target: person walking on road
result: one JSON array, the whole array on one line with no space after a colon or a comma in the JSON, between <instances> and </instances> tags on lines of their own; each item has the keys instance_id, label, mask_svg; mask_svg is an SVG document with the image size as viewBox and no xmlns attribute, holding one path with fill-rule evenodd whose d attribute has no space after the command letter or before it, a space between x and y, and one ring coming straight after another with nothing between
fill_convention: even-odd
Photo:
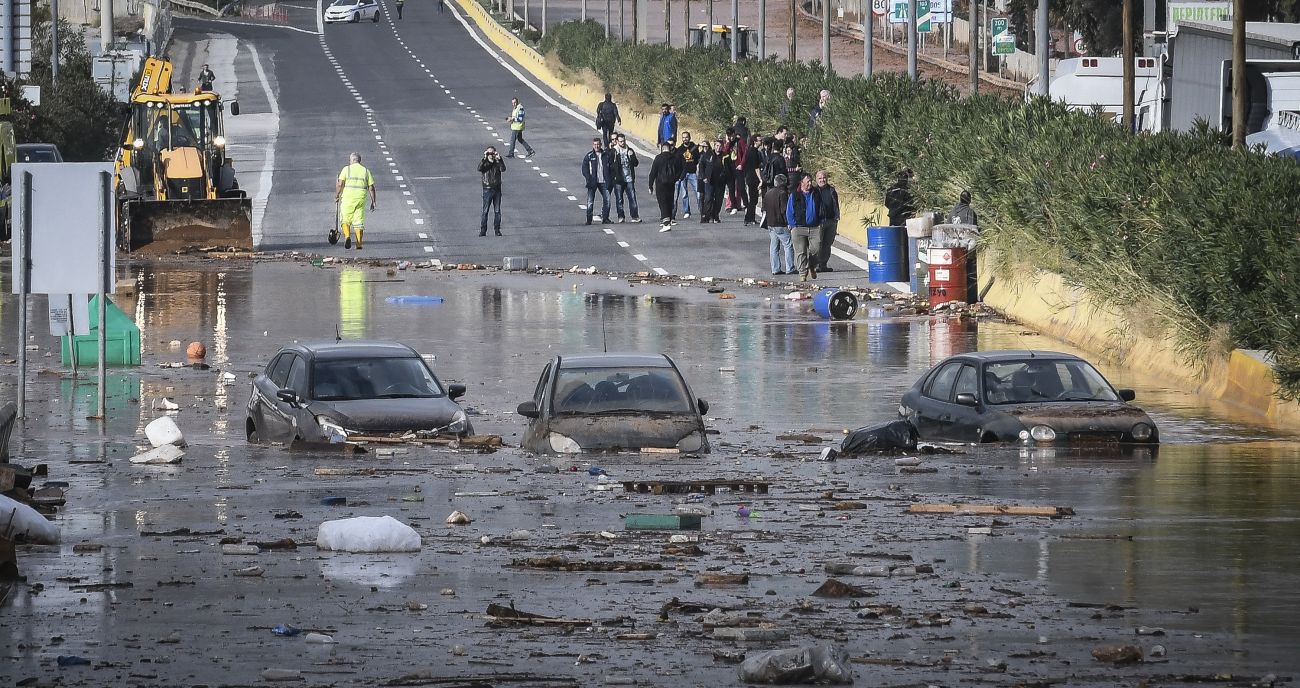
<instances>
[{"instance_id":1,"label":"person walking on road","mask_svg":"<svg viewBox=\"0 0 1300 688\"><path fill-rule=\"evenodd\" d=\"M500 206L502 194L501 186L503 173L506 169L505 164L497 152L494 146L489 146L485 151L483 157L478 166L478 170L481 175L483 193L480 229L480 237L486 236L489 207L494 207L494 230L496 236L501 236L501 210Z\"/></svg>"},{"instance_id":2,"label":"person walking on road","mask_svg":"<svg viewBox=\"0 0 1300 688\"><path fill-rule=\"evenodd\" d=\"M657 145L661 146L666 142L676 145L678 127L675 106L665 103L661 105L661 114L658 126L657 135Z\"/></svg>"},{"instance_id":3,"label":"person walking on road","mask_svg":"<svg viewBox=\"0 0 1300 688\"><path fill-rule=\"evenodd\" d=\"M198 77L200 85L200 90L204 92L211 92L213 89L213 84L215 80L215 75L206 62L199 73Z\"/></svg>"},{"instance_id":4,"label":"person walking on road","mask_svg":"<svg viewBox=\"0 0 1300 688\"><path fill-rule=\"evenodd\" d=\"M696 199L695 206L699 211L698 190L698 163L699 149L697 145L692 142L690 132L681 132L682 144L676 149L682 166L682 175L677 184L676 196L680 204L683 219L689 219L691 214L692 198Z\"/></svg>"},{"instance_id":5,"label":"person walking on road","mask_svg":"<svg viewBox=\"0 0 1300 688\"><path fill-rule=\"evenodd\" d=\"M776 146L776 140L770 136L764 140L765 155L763 159L761 176L764 192L774 186L776 175L786 178L785 158Z\"/></svg>"},{"instance_id":6,"label":"person walking on road","mask_svg":"<svg viewBox=\"0 0 1300 688\"><path fill-rule=\"evenodd\" d=\"M617 214L619 223L625 222L624 205L625 196L632 223L640 223L635 184L635 168L640 164L635 151L627 145L625 135L620 133L615 137L616 145L613 151L613 187Z\"/></svg>"},{"instance_id":7,"label":"person walking on road","mask_svg":"<svg viewBox=\"0 0 1300 688\"><path fill-rule=\"evenodd\" d=\"M837 228L840 217L840 210L838 193L834 186L829 183L829 172L820 169L816 174L816 191L819 213L821 221L821 231L819 239L819 247L815 269L821 272L834 272L833 268L828 265L828 261L834 241L837 235Z\"/></svg>"},{"instance_id":8,"label":"person walking on road","mask_svg":"<svg viewBox=\"0 0 1300 688\"><path fill-rule=\"evenodd\" d=\"M582 173L586 182L587 193L586 216L586 224L591 226L593 219L593 211L595 196L598 191L602 199L601 221L606 224L610 222L609 210L610 212L609 192L611 187L612 171L612 152L603 149L600 138L593 138L592 143L592 150L585 155L582 161Z\"/></svg>"},{"instance_id":9,"label":"person walking on road","mask_svg":"<svg viewBox=\"0 0 1300 688\"><path fill-rule=\"evenodd\" d=\"M759 135L749 135L748 140L748 146L739 171L742 178L737 184L743 191L743 197L746 211L744 219L744 226L750 226L756 223L756 214L760 200L760 168L762 164L761 142Z\"/></svg>"},{"instance_id":10,"label":"person walking on road","mask_svg":"<svg viewBox=\"0 0 1300 688\"><path fill-rule=\"evenodd\" d=\"M402 19L403 12L404 0L395 0L395 4L397 15L398 20Z\"/></svg>"},{"instance_id":11,"label":"person walking on road","mask_svg":"<svg viewBox=\"0 0 1300 688\"><path fill-rule=\"evenodd\" d=\"M369 209L373 211L376 207L377 196L373 177L370 171L361 164L362 159L360 153L354 151L350 156L350 163L341 170L338 176L336 186L336 202L339 206L339 216L346 249L352 248L352 229L356 232L356 249L361 250L365 226L366 201L369 197Z\"/></svg>"},{"instance_id":12,"label":"person walking on road","mask_svg":"<svg viewBox=\"0 0 1300 688\"><path fill-rule=\"evenodd\" d=\"M786 220L791 230L797 267L802 283L816 278L816 262L820 247L820 217L811 177L804 176L797 190L789 194L786 205Z\"/></svg>"},{"instance_id":13,"label":"person walking on road","mask_svg":"<svg viewBox=\"0 0 1300 688\"><path fill-rule=\"evenodd\" d=\"M602 144L606 149L610 148L613 131L615 127L621 125L621 117L617 106L612 100L612 95L607 92L604 96L604 101L597 105L595 116L595 128L602 133Z\"/></svg>"},{"instance_id":14,"label":"person walking on road","mask_svg":"<svg viewBox=\"0 0 1300 688\"><path fill-rule=\"evenodd\" d=\"M795 260L790 230L786 218L786 204L787 198L786 179L784 174L777 174L774 178L774 186L766 192L762 200L763 210L762 226L768 230L770 238L769 252L771 273L775 275L795 273ZM784 268L781 262L784 256Z\"/></svg>"},{"instance_id":15,"label":"person walking on road","mask_svg":"<svg viewBox=\"0 0 1300 688\"><path fill-rule=\"evenodd\" d=\"M720 223L719 215L725 194L726 180L726 161L723 156L722 139L717 139L710 150L705 146L700 147L706 151L701 154L698 170L698 177L701 191L700 200L701 223Z\"/></svg>"},{"instance_id":16,"label":"person walking on road","mask_svg":"<svg viewBox=\"0 0 1300 688\"><path fill-rule=\"evenodd\" d=\"M511 136L506 158L515 158L516 143L522 144L527 151L529 157L534 156L535 150L524 140L525 120L525 111L518 98L511 98L512 108L510 117L506 120L511 130Z\"/></svg>"},{"instance_id":17,"label":"person walking on road","mask_svg":"<svg viewBox=\"0 0 1300 688\"><path fill-rule=\"evenodd\" d=\"M648 178L650 191L655 194L661 216L661 225L660 232L669 232L673 223L674 199L677 182L681 175L681 162L670 141L664 141L660 147L661 151L654 160Z\"/></svg>"}]
</instances>

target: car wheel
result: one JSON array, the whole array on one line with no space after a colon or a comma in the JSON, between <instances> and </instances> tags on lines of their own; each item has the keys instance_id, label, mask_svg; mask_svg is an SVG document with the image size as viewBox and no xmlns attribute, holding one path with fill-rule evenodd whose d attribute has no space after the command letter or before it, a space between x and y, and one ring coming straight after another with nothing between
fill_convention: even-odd
<instances>
[{"instance_id":1,"label":"car wheel","mask_svg":"<svg viewBox=\"0 0 1300 688\"><path fill-rule=\"evenodd\" d=\"M359 13L354 12L351 16L349 23L356 23L358 22L360 17Z\"/></svg>"},{"instance_id":2,"label":"car wheel","mask_svg":"<svg viewBox=\"0 0 1300 688\"><path fill-rule=\"evenodd\" d=\"M379 19L379 14L378 10L375 10L374 14L372 16L372 22L377 23L378 23Z\"/></svg>"},{"instance_id":3,"label":"car wheel","mask_svg":"<svg viewBox=\"0 0 1300 688\"><path fill-rule=\"evenodd\" d=\"M246 438L249 443L260 444L261 440L260 435L253 420L251 418L246 421Z\"/></svg>"}]
</instances>

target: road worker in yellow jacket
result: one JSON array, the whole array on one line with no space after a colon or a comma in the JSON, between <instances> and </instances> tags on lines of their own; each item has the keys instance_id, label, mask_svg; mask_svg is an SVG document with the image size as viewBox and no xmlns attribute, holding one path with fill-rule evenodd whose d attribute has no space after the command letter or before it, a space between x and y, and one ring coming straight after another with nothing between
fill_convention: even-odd
<instances>
[{"instance_id":1,"label":"road worker in yellow jacket","mask_svg":"<svg viewBox=\"0 0 1300 688\"><path fill-rule=\"evenodd\" d=\"M336 190L336 201L339 205L339 215L342 233L345 239L345 248L352 248L351 229L356 231L356 248L361 250L365 223L365 205L368 196L370 211L376 208L376 193L373 176L369 170L361 164L361 155L354 151L350 156L350 164L341 169L337 179Z\"/></svg>"}]
</instances>

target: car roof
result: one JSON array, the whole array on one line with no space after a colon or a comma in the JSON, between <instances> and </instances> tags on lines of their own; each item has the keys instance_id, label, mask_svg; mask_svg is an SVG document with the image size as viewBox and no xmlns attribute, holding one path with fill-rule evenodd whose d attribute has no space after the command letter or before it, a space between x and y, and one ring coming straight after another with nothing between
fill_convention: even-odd
<instances>
[{"instance_id":1,"label":"car roof","mask_svg":"<svg viewBox=\"0 0 1300 688\"><path fill-rule=\"evenodd\" d=\"M357 358L402 358L420 355L406 344L393 341L348 340L335 342L331 341L301 343L285 348L298 350L318 360L331 360Z\"/></svg>"},{"instance_id":2,"label":"car roof","mask_svg":"<svg viewBox=\"0 0 1300 688\"><path fill-rule=\"evenodd\" d=\"M17 145L16 150L57 150L57 145L50 143L23 143Z\"/></svg>"},{"instance_id":3,"label":"car roof","mask_svg":"<svg viewBox=\"0 0 1300 688\"><path fill-rule=\"evenodd\" d=\"M993 350L989 351L970 352L956 357L971 359L981 362L1000 362L1030 359L1075 360L1085 360L1075 355L1050 351L1028 350Z\"/></svg>"},{"instance_id":4,"label":"car roof","mask_svg":"<svg viewBox=\"0 0 1300 688\"><path fill-rule=\"evenodd\" d=\"M673 368L671 360L664 354L624 353L596 353L588 354L566 355L558 357L560 369L589 368L653 367L658 368Z\"/></svg>"}]
</instances>

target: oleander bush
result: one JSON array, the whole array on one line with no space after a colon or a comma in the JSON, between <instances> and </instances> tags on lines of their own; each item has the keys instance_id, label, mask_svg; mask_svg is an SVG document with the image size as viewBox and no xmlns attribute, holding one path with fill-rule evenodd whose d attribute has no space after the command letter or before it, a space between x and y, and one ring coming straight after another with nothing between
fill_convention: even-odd
<instances>
[{"instance_id":1,"label":"oleander bush","mask_svg":"<svg viewBox=\"0 0 1300 688\"><path fill-rule=\"evenodd\" d=\"M1229 148L1221 134L1202 125L1195 131L1132 136L1094 114L1068 111L1059 103L984 95L962 99L955 89L936 81L910 82L904 75L880 74L869 80L826 75L819 64L747 60L733 66L721 47L681 49L606 40L600 23L565 23L551 29L539 45L576 77L595 75L606 90L650 104L673 101L687 117L720 131L742 114L754 132L770 132L783 123L808 136L805 166L830 169L841 189L878 202L900 171L911 169L918 208L949 209L962 188L972 192L986 244L1004 276L1028 266L1055 272L1098 295L1146 334L1169 337L1195 366L1230 347L1272 350L1278 381L1286 398L1300 397L1300 165L1295 161ZM823 87L832 93L830 105L811 132L808 113ZM787 86L796 86L796 104L784 122L780 116Z\"/></svg>"}]
</instances>

